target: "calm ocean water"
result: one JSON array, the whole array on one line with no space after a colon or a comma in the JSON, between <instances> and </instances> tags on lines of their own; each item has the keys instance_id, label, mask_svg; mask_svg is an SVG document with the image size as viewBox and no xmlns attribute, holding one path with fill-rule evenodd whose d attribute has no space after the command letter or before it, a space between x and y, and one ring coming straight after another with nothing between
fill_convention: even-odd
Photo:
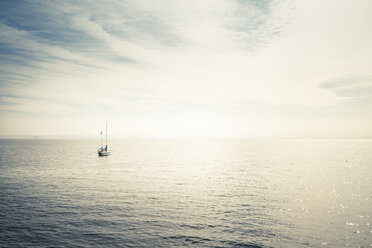
<instances>
[{"instance_id":1,"label":"calm ocean water","mask_svg":"<svg viewBox=\"0 0 372 248\"><path fill-rule=\"evenodd\" d=\"M254 139L245 141L222 140L118 140L111 143L112 157L98 157L96 152L99 142L91 140L0 140L0 247L175 247L368 247L372 246L372 140L330 139Z\"/></svg>"}]
</instances>

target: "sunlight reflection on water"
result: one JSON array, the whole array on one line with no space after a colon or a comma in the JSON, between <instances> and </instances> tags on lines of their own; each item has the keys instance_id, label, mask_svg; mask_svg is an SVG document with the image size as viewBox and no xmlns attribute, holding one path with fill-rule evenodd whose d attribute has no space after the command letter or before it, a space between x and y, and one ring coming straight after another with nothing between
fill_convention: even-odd
<instances>
[{"instance_id":1,"label":"sunlight reflection on water","mask_svg":"<svg viewBox=\"0 0 372 248\"><path fill-rule=\"evenodd\" d=\"M119 140L112 142L112 155L108 157L96 157L96 141L48 140L0 140L0 173L0 246L132 246L164 246L277 247L324 247L357 246L368 247L372 242L372 194L371 189L372 161L372 140L314 139L254 139L248 140Z\"/></svg>"}]
</instances>

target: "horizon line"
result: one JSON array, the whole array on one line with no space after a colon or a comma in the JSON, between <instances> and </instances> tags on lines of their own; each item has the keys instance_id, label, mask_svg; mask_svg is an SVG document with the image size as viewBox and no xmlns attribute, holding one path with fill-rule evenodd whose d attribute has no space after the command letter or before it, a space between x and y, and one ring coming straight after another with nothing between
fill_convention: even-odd
<instances>
[{"instance_id":1,"label":"horizon line","mask_svg":"<svg viewBox=\"0 0 372 248\"><path fill-rule=\"evenodd\" d=\"M134 136L120 135L109 139L111 140L134 139L167 139L171 140L176 139L372 139L372 136L348 136L344 137L340 136L240 136L242 137L234 136ZM33 140L53 140L51 139L60 140L68 140L81 139L92 140L100 138L92 135L0 135L0 140L14 140L18 139Z\"/></svg>"}]
</instances>

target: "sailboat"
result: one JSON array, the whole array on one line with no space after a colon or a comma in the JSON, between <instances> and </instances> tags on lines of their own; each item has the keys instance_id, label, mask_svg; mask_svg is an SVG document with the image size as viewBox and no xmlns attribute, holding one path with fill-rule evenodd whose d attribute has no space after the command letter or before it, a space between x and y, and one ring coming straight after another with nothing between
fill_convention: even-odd
<instances>
[{"instance_id":1,"label":"sailboat","mask_svg":"<svg viewBox=\"0 0 372 248\"><path fill-rule=\"evenodd\" d=\"M100 134L101 136L101 146L98 150L98 155L101 156L108 156L110 155L110 151L108 150L107 141L107 120L106 123L106 133L105 131L106 137L106 145L107 146L103 147L103 143L102 130Z\"/></svg>"}]
</instances>

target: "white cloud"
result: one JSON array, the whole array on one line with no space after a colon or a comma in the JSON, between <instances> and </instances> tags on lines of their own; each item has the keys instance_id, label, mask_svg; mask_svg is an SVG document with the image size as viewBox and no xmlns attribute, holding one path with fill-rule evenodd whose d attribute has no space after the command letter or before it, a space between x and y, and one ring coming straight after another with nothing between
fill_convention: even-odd
<instances>
[{"instance_id":1,"label":"white cloud","mask_svg":"<svg viewBox=\"0 0 372 248\"><path fill-rule=\"evenodd\" d=\"M4 97L0 97L0 101L6 104L0 105L0 110L12 111L16 112L39 113L43 113L62 114L66 112L77 112L74 108L65 104L61 104L53 103L47 101L31 99L20 98Z\"/></svg>"},{"instance_id":2,"label":"white cloud","mask_svg":"<svg viewBox=\"0 0 372 248\"><path fill-rule=\"evenodd\" d=\"M185 1L176 2L162 1L130 1L108 5L101 3L64 3L58 8L42 5L50 10L50 15L62 18L67 25L58 27L59 36L63 37L63 32L77 33L72 40L52 42L36 33L0 23L0 41L11 49L21 51L22 55L3 54L4 58L15 58L27 63L1 63L4 81L0 86L2 93L5 97L20 97L7 99L16 105L0 105L0 109L8 112L17 111L19 118L30 113L48 112L71 118L74 112L80 113L81 122L98 115L124 124L129 129L121 131L118 124L116 132L161 135L168 131L172 136L181 131L188 135L237 135L275 133L290 134L297 126L323 123L319 119L306 117L306 121L286 110L288 106L295 106L298 112L303 111L306 116L313 116L322 109L341 108L346 98L341 94L320 86L323 82L337 78L370 76L372 33L370 29L372 23L369 17L370 2L361 0L357 4L346 1L272 1L261 7L249 1L245 3L238 1ZM51 36L58 35L48 30Z\"/></svg>"}]
</instances>

